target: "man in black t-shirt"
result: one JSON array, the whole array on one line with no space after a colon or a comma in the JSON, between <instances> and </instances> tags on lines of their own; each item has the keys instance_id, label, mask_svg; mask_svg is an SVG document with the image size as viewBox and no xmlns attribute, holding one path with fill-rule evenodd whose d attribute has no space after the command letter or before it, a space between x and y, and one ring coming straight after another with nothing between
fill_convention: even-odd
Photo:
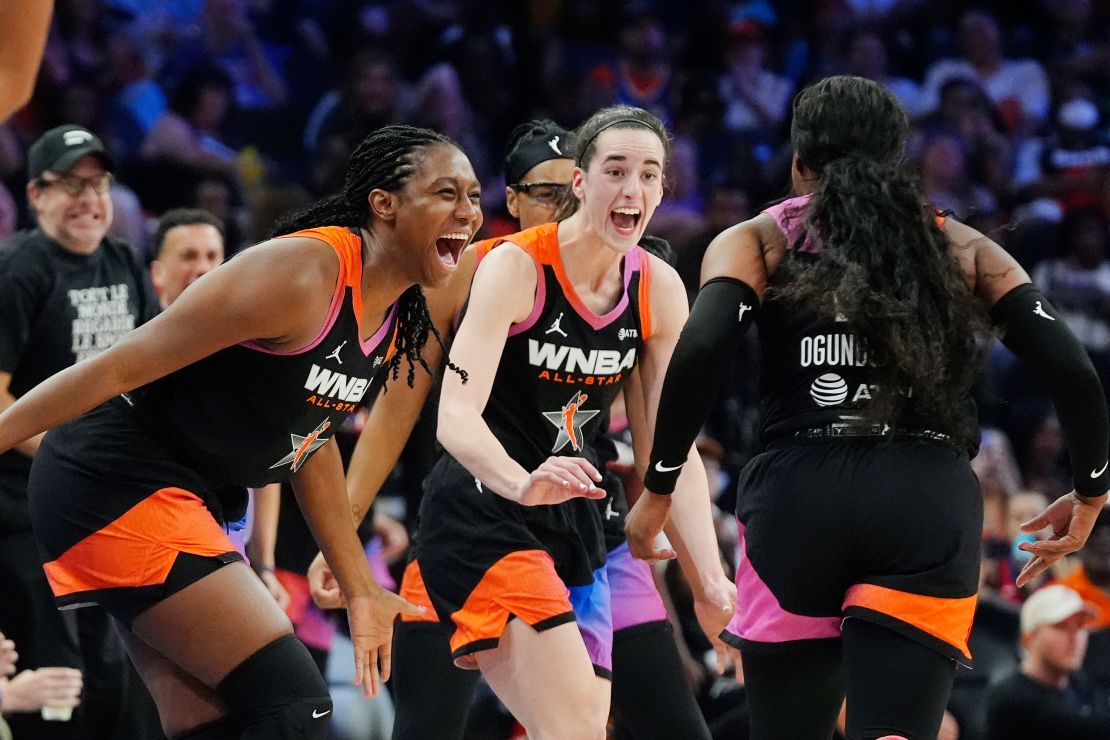
<instances>
[{"instance_id":1,"label":"man in black t-shirt","mask_svg":"<svg viewBox=\"0 0 1110 740\"><path fill-rule=\"evenodd\" d=\"M993 740L1087 740L1110 737L1110 695L1087 678L1080 669L1086 652L1088 636L1087 624L1094 612L1077 592L1063 585L1055 584L1043 588L1033 594L1022 607L1021 624L1024 657L1019 671L991 687L987 696L989 737Z\"/></svg>"},{"instance_id":2,"label":"man in black t-shirt","mask_svg":"<svg viewBox=\"0 0 1110 740\"><path fill-rule=\"evenodd\" d=\"M0 245L0 410L55 373L101 351L156 313L157 305L147 277L125 245L106 236L113 214L109 192L115 163L99 139L82 127L67 125L47 131L29 150L27 195L39 227L15 234ZM122 647L105 614L96 608L61 614L56 610L32 537L27 510L26 486L32 458L41 440L41 435L0 456L0 629L19 644L21 669L57 665L79 667L85 675L86 690L74 722L44 722L36 716L14 718L12 724L16 737L109 737L115 733L121 706L126 662Z\"/></svg>"}]
</instances>

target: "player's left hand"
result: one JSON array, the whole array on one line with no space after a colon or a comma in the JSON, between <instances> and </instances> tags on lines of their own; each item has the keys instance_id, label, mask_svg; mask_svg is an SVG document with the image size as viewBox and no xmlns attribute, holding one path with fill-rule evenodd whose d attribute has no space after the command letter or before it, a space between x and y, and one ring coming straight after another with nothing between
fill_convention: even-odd
<instances>
[{"instance_id":1,"label":"player's left hand","mask_svg":"<svg viewBox=\"0 0 1110 740\"><path fill-rule=\"evenodd\" d=\"M634 557L651 562L676 558L676 553L668 548L656 548L656 541L667 521L672 503L671 496L655 494L645 489L625 519L625 531L630 551Z\"/></svg>"},{"instance_id":2,"label":"player's left hand","mask_svg":"<svg viewBox=\"0 0 1110 740\"><path fill-rule=\"evenodd\" d=\"M731 621L736 609L736 585L726 579L722 580L705 589L694 597L694 610L700 626L709 640L716 654L717 673L723 676L732 661L728 646L720 639L720 635Z\"/></svg>"},{"instance_id":3,"label":"player's left hand","mask_svg":"<svg viewBox=\"0 0 1110 740\"><path fill-rule=\"evenodd\" d=\"M1029 583L1053 564L1067 555L1077 551L1085 544L1107 499L1107 493L1097 497L1080 497L1074 491L1060 497L1035 518L1021 525L1021 531L1033 533L1050 526L1053 534L1050 539L1029 543L1022 543L1019 548L1033 555L1020 572L1016 580L1016 586L1021 587Z\"/></svg>"},{"instance_id":4,"label":"player's left hand","mask_svg":"<svg viewBox=\"0 0 1110 740\"><path fill-rule=\"evenodd\" d=\"M354 684L363 686L364 697L377 696L383 683L389 679L391 668L391 653L394 622L399 613L417 617L424 613L424 607L413 605L401 597L379 586L370 595L350 597L347 601L348 617L354 652L356 674Z\"/></svg>"}]
</instances>

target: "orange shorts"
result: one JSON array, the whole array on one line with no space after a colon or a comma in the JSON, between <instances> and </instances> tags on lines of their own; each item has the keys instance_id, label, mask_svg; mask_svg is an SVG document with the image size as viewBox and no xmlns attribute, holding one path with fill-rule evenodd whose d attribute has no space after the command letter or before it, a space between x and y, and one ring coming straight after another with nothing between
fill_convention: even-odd
<instances>
[{"instance_id":1,"label":"orange shorts","mask_svg":"<svg viewBox=\"0 0 1110 740\"><path fill-rule=\"evenodd\" d=\"M155 492L109 524L89 535L43 566L59 608L71 608L99 603L128 623L142 610L180 589L221 565L241 559L224 530L217 523L201 499L188 491L178 488L165 488ZM130 614L116 614L122 597L130 597L143 607ZM208 568L182 555L216 559Z\"/></svg>"}]
</instances>

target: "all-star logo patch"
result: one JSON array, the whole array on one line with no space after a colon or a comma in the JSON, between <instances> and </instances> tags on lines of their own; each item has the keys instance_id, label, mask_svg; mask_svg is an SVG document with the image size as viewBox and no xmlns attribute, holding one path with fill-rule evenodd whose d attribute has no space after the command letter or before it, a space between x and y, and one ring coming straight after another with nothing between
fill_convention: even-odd
<instances>
[{"instance_id":1,"label":"all-star logo patch","mask_svg":"<svg viewBox=\"0 0 1110 740\"><path fill-rule=\"evenodd\" d=\"M291 433L292 451L269 468L273 469L288 466L295 474L313 452L327 442L329 438L325 438L321 435L330 427L331 422L325 418L307 437Z\"/></svg>"},{"instance_id":2,"label":"all-star logo patch","mask_svg":"<svg viewBox=\"0 0 1110 740\"><path fill-rule=\"evenodd\" d=\"M582 406L588 400L589 396L579 391L558 412L542 412L544 417L558 429L558 434L551 452L557 452L569 444L575 452L580 451L583 445L583 437L582 426L599 414L599 410L583 410Z\"/></svg>"}]
</instances>

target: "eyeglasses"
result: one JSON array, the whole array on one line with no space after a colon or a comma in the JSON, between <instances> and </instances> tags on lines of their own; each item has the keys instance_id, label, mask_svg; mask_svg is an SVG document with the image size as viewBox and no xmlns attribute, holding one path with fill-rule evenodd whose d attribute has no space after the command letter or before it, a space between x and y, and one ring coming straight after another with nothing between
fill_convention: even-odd
<instances>
[{"instance_id":1,"label":"eyeglasses","mask_svg":"<svg viewBox=\"0 0 1110 740\"><path fill-rule=\"evenodd\" d=\"M537 205L548 207L555 207L562 200L569 188L567 184L538 182L536 183L517 183L509 186L515 191L524 193Z\"/></svg>"},{"instance_id":2,"label":"eyeglasses","mask_svg":"<svg viewBox=\"0 0 1110 740\"><path fill-rule=\"evenodd\" d=\"M93 177L85 178L74 175L64 175L54 179L38 178L37 183L42 188L53 186L57 186L64 192L73 198L81 195L87 186L91 186L95 193L102 194L110 189L114 181L114 176L109 171Z\"/></svg>"}]
</instances>

